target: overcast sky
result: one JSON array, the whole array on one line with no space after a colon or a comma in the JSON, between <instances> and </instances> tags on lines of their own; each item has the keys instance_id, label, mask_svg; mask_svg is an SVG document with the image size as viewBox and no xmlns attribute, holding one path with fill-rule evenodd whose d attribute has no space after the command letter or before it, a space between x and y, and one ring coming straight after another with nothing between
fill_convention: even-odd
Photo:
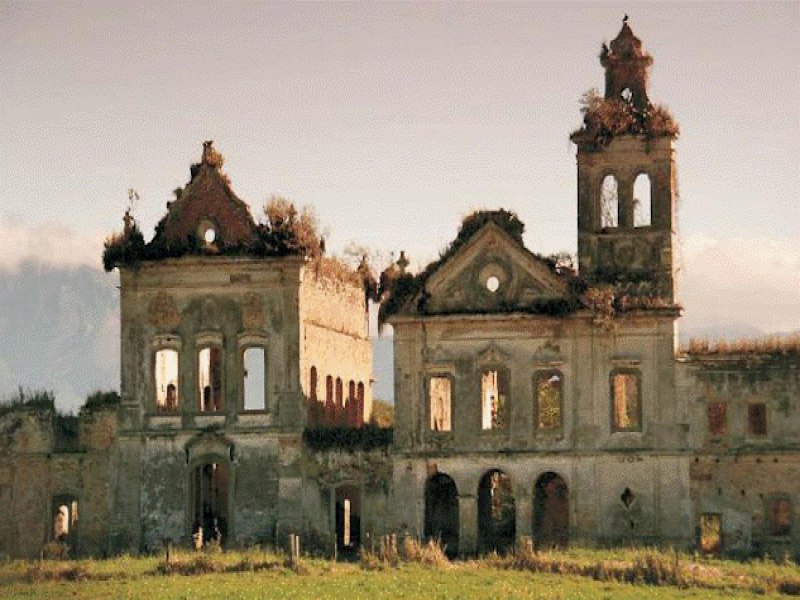
<instances>
[{"instance_id":1,"label":"overcast sky","mask_svg":"<svg viewBox=\"0 0 800 600\"><path fill-rule=\"evenodd\" d=\"M387 254L404 248L419 265L430 260L453 238L461 218L472 209L503 207L515 210L527 225L526 244L540 253L576 250L576 166L569 133L581 123L578 100L589 87L603 88L603 72L597 57L602 43L616 37L624 12L653 58L650 98L669 107L682 127L677 149L680 188L679 229L684 245L680 296L687 308L687 324L746 323L767 332L800 329L800 2L648 4L363 3L13 2L2 0L0 10L0 237L5 242L0 267L13 271L25 256L57 265L100 264L103 236L120 227L129 187L142 196L135 214L148 237L176 187L187 182L190 163L199 160L202 140L215 139L237 194L251 205L256 216L270 194L282 194L301 204L313 204L328 233L328 248L339 253L351 240Z\"/></svg>"}]
</instances>

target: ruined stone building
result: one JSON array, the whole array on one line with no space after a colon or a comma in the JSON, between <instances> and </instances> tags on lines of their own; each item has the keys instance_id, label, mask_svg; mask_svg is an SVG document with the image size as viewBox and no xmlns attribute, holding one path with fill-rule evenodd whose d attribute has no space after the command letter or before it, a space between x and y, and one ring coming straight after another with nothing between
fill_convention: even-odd
<instances>
[{"instance_id":1,"label":"ruined stone building","mask_svg":"<svg viewBox=\"0 0 800 600\"><path fill-rule=\"evenodd\" d=\"M571 136L577 147L578 268L531 252L522 242L523 225L512 212L483 210L468 217L445 254L418 274L406 273L404 260L382 274L380 317L394 329L395 424L391 443L370 427L372 362L366 315L371 288L366 272L334 270L274 223L268 232L233 193L210 143L147 245L129 215L124 233L109 244L107 267L120 269L122 375L120 404L84 408L67 443L53 412L21 409L1 415L0 498L15 519L0 521L0 553L35 556L46 542L63 537L80 554L156 550L165 540L186 543L199 531L230 546L285 542L286 534L298 531L309 546L347 552L386 532L441 538L451 555L510 549L527 537L540 547L571 544L667 543L714 553L800 555L800 358L796 350L678 351L676 330L681 311L675 284L676 126L668 112L648 99L647 76L652 59L626 24L600 57L606 76L605 97L587 97L582 128Z\"/></svg>"}]
</instances>

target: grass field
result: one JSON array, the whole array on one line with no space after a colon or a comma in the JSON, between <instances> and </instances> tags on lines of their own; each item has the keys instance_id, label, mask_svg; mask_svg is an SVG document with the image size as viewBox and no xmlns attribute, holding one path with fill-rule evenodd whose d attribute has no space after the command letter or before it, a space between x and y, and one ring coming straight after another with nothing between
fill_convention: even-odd
<instances>
[{"instance_id":1,"label":"grass field","mask_svg":"<svg viewBox=\"0 0 800 600\"><path fill-rule=\"evenodd\" d=\"M105 598L293 598L485 598L642 599L653 598L757 598L782 597L781 592L800 595L800 568L793 563L713 561L699 560L671 553L648 550L574 550L535 555L531 554L449 563L440 557L423 552L386 561L372 555L358 563L335 563L328 560L305 558L295 567L288 566L283 556L257 550L211 554L182 552L173 554L168 566L163 557L119 557L107 560L56 561L7 561L0 564L0 598Z\"/></svg>"}]
</instances>

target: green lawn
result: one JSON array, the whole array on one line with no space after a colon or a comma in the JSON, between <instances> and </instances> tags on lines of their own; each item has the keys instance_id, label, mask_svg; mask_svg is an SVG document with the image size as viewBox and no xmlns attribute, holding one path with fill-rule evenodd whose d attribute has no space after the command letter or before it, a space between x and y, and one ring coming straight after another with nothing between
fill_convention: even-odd
<instances>
[{"instance_id":1,"label":"green lawn","mask_svg":"<svg viewBox=\"0 0 800 600\"><path fill-rule=\"evenodd\" d=\"M218 572L195 575L163 574L163 557L136 558L124 557L107 560L75 561L8 561L0 564L0 598L67 599L72 598L144 598L148 600L163 598L334 598L338 599L407 598L474 598L499 599L514 598L615 599L682 598L761 598L778 597L778 583L782 581L800 581L800 569L794 564L780 565L771 562L739 563L728 561L702 561L692 566L687 556L682 558L685 569L700 574L684 587L621 583L614 581L597 581L592 576L558 575L511 567L506 559L459 562L437 566L409 563L367 571L358 564L333 563L325 560L304 559L296 571L284 566L282 557L261 552L210 554L181 553L174 557L174 565L192 565L200 562ZM635 557L635 553L584 550L547 555L557 564L595 564L599 561L615 560L619 565Z\"/></svg>"}]
</instances>

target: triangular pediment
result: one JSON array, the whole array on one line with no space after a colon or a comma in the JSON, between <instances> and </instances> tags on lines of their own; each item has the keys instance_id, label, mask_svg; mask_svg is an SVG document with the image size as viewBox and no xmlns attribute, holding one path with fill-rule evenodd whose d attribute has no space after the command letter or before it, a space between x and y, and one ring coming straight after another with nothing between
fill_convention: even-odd
<instances>
[{"instance_id":1,"label":"triangular pediment","mask_svg":"<svg viewBox=\"0 0 800 600\"><path fill-rule=\"evenodd\" d=\"M214 230L213 242L217 247L228 246L245 246L251 243L255 237L256 226L247 204L237 197L231 189L226 175L221 172L219 165L207 160L208 150L214 150L207 146L204 150L203 161L193 166L191 180L176 199L168 204L168 211L157 229L155 241L169 243L185 243L194 236L201 245L204 241L204 234L210 228Z\"/></svg>"},{"instance_id":2,"label":"triangular pediment","mask_svg":"<svg viewBox=\"0 0 800 600\"><path fill-rule=\"evenodd\" d=\"M533 254L491 220L474 234L472 238L442 264L426 282L427 302L427 311L433 313L506 312L510 310L527 310L541 302L566 298L566 286L546 262Z\"/></svg>"}]
</instances>

